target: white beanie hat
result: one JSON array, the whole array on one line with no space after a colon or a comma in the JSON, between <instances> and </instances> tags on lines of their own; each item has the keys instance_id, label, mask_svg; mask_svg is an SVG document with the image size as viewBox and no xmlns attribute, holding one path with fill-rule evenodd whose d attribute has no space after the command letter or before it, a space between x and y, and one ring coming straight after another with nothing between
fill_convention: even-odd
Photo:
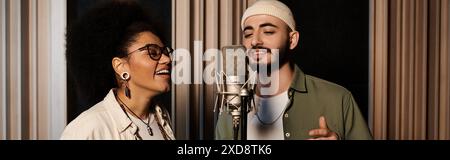
<instances>
[{"instance_id":1,"label":"white beanie hat","mask_svg":"<svg viewBox=\"0 0 450 160\"><path fill-rule=\"evenodd\" d=\"M268 15L276 17L280 19L286 23L292 31L296 31L296 26L294 18L292 13L290 9L284 4L283 3L276 0L261 0L257 1L251 6L246 10L242 18L241 24L241 28L243 31L244 27L244 23L246 20L248 18L255 15Z\"/></svg>"}]
</instances>

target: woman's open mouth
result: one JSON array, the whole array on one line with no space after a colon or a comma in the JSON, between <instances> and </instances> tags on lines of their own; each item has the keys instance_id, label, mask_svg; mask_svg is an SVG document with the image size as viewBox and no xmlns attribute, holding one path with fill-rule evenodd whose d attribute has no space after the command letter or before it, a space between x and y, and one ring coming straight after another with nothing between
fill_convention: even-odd
<instances>
[{"instance_id":1,"label":"woman's open mouth","mask_svg":"<svg viewBox=\"0 0 450 160\"><path fill-rule=\"evenodd\" d=\"M160 70L156 72L156 75L170 75L170 70L166 69L162 69L164 70Z\"/></svg>"},{"instance_id":2,"label":"woman's open mouth","mask_svg":"<svg viewBox=\"0 0 450 160\"><path fill-rule=\"evenodd\" d=\"M155 74L156 76L164 78L170 78L171 76L171 69L169 68L163 68L161 69L156 71Z\"/></svg>"}]
</instances>

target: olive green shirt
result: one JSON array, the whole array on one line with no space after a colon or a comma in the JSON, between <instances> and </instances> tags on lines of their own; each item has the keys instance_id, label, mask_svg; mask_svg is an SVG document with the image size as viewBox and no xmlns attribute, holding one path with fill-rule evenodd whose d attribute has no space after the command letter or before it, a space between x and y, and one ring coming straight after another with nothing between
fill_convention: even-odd
<instances>
[{"instance_id":1,"label":"olive green shirt","mask_svg":"<svg viewBox=\"0 0 450 160\"><path fill-rule=\"evenodd\" d=\"M336 84L311 76L305 74L295 65L294 78L289 90L288 95L290 100L283 116L283 131L285 140L302 140L312 138L308 134L310 130L319 128L319 117L324 116L326 120L328 128L339 135L339 139L346 140L368 140L372 139L371 134L363 117L351 93L346 89ZM219 115L218 121L216 125L215 138L219 140L233 140L233 130L231 116L224 112Z\"/></svg>"}]
</instances>

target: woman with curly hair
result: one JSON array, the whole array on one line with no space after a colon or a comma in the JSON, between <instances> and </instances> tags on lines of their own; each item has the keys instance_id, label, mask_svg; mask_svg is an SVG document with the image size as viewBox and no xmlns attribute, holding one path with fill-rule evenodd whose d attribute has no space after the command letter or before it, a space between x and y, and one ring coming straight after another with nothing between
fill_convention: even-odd
<instances>
[{"instance_id":1,"label":"woman with curly hair","mask_svg":"<svg viewBox=\"0 0 450 160\"><path fill-rule=\"evenodd\" d=\"M159 96L169 92L171 84L170 74L171 70L171 59L172 49L165 46L155 30L151 26L148 16L136 2L124 1L114 1L105 3L94 8L81 17L74 25L67 29L67 58L69 69L69 73L74 78L79 98L86 104L97 103L69 123L62 135L61 139L122 140L174 140L170 122L169 114L162 104Z\"/></svg>"}]
</instances>

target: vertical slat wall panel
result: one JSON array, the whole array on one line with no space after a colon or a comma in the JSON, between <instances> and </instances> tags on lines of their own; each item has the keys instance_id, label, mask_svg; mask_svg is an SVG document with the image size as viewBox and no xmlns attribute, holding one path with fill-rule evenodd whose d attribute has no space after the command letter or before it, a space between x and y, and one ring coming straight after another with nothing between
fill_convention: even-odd
<instances>
[{"instance_id":1,"label":"vertical slat wall panel","mask_svg":"<svg viewBox=\"0 0 450 160\"><path fill-rule=\"evenodd\" d=\"M8 103L6 104L7 112L7 138L15 140L18 139L22 139L22 131L21 127L22 121L22 111L21 113L22 101L21 97L22 92L22 88L21 84L22 80L22 63L21 28L21 1L15 0L7 0L7 9L8 14L7 19L7 31L6 29L7 35L6 37L7 41L7 68L7 81L6 86Z\"/></svg>"},{"instance_id":2,"label":"vertical slat wall panel","mask_svg":"<svg viewBox=\"0 0 450 160\"><path fill-rule=\"evenodd\" d=\"M193 3L193 11L192 9L193 15L191 21L193 21L193 32L191 32L193 39L190 41L194 42L191 44L193 49L191 53L193 60L192 66L193 72L192 70L194 82L191 88L191 95L193 96L192 101L191 109L192 121L195 123L191 123L190 127L195 129L190 131L192 135L189 139L203 139L204 135L203 128L204 130L204 115L203 113L205 108L203 103L204 95L202 82L203 66L202 58L203 54L204 30L204 0L194 0Z\"/></svg>"},{"instance_id":3,"label":"vertical slat wall panel","mask_svg":"<svg viewBox=\"0 0 450 160\"><path fill-rule=\"evenodd\" d=\"M400 121L401 107L401 75L402 71L401 68L401 64L402 59L401 54L402 49L401 45L402 41L401 40L402 34L401 30L402 26L402 14L401 9L402 5L402 0L390 0L389 10L391 18L389 20L389 32L392 34L389 34L389 40L387 40L389 44L389 49L388 53L397 53L395 54L389 54L388 60L389 62L389 73L387 68L385 72L387 72L389 77L388 86L388 90L387 94L389 98L388 103L388 111L389 119L393 122L388 124L388 129L387 127L389 137L393 137L396 138L400 137L400 133L391 128L399 128L401 120Z\"/></svg>"},{"instance_id":4,"label":"vertical slat wall panel","mask_svg":"<svg viewBox=\"0 0 450 160\"><path fill-rule=\"evenodd\" d=\"M7 138L7 133L6 122L7 124L6 115L7 115L6 110L7 103L6 84L6 52L6 18L7 14L6 9L6 2L5 0L1 0L0 3L0 89L0 102L0 139L3 140Z\"/></svg>"},{"instance_id":5,"label":"vertical slat wall panel","mask_svg":"<svg viewBox=\"0 0 450 160\"><path fill-rule=\"evenodd\" d=\"M369 20L369 67L369 71L375 71L374 68L374 59L375 61L374 55L374 51L375 45L374 47L375 29L375 1L371 0L369 2L369 17L371 17ZM374 99L375 92L374 91L374 73L370 72L368 78L369 76L369 90L368 88L369 94L368 101L368 126L372 132L375 132L374 127Z\"/></svg>"},{"instance_id":6,"label":"vertical slat wall panel","mask_svg":"<svg viewBox=\"0 0 450 160\"><path fill-rule=\"evenodd\" d=\"M449 65L449 4L449 0L392 0L386 3L376 0L371 0L372 23L370 24L372 28L371 39L371 57L371 76L372 99L371 103L373 132L376 139L450 139L450 105L449 98L450 94ZM388 31L379 28L388 21ZM388 86L387 92L383 92L383 86ZM387 48L389 53L379 52ZM387 96L387 106L383 101ZM385 54L390 55L386 58L382 58ZM387 42L390 45L379 45ZM383 9L389 8L388 13ZM388 78L384 77L387 72Z\"/></svg>"},{"instance_id":7,"label":"vertical slat wall panel","mask_svg":"<svg viewBox=\"0 0 450 160\"><path fill-rule=\"evenodd\" d=\"M50 103L50 88L47 81L50 75L49 71L50 65L50 51L50 43L47 39L50 35L51 29L47 26L50 22L50 18L41 18L37 23L37 52L39 56L37 57L38 61L37 67L38 73L37 81L38 87L37 86L38 92L38 117L37 121L39 130L38 131L38 137L42 139L48 139L48 128L50 128L50 123L49 119L50 115L48 108L48 106ZM40 19L40 17L50 17L50 11L49 0L40 0L37 6L37 15Z\"/></svg>"},{"instance_id":8,"label":"vertical slat wall panel","mask_svg":"<svg viewBox=\"0 0 450 160\"><path fill-rule=\"evenodd\" d=\"M449 0L441 0L441 25L440 30L441 36L440 43L441 41L440 50L440 95L439 118L440 116L439 122L439 126L440 130L439 135L439 139L450 139L450 97L450 65L449 56L450 52L449 45L449 26L450 28L449 21L450 11L449 4Z\"/></svg>"},{"instance_id":9,"label":"vertical slat wall panel","mask_svg":"<svg viewBox=\"0 0 450 160\"><path fill-rule=\"evenodd\" d=\"M413 56L414 50L412 42L413 42L414 38L411 32L413 31L414 25L412 25L414 20L414 16L412 15L414 12L414 0L402 0L402 26L401 30L402 34L401 39L401 54L400 52L401 58L401 82L402 80L401 87L401 107L400 111L401 115L400 129L400 139L410 139L412 133L411 130L412 129L411 124L411 119L412 111L411 106L413 106L412 102L412 98L411 94L413 89L411 85L413 80L414 80L411 75L413 75L412 70L412 66Z\"/></svg>"},{"instance_id":10,"label":"vertical slat wall panel","mask_svg":"<svg viewBox=\"0 0 450 160\"><path fill-rule=\"evenodd\" d=\"M415 53L414 70L417 71L414 77L414 89L415 89L413 98L414 102L414 112L413 119L414 123L413 130L414 135L413 139L426 139L426 125L427 119L426 115L427 97L426 91L427 91L427 46L426 40L428 36L427 33L428 27L427 29L428 20L427 15L427 11L428 6L426 0L416 0L415 13L416 20L415 23L416 28L415 29Z\"/></svg>"},{"instance_id":11,"label":"vertical slat wall panel","mask_svg":"<svg viewBox=\"0 0 450 160\"><path fill-rule=\"evenodd\" d=\"M172 100L172 106L174 106L173 114L174 124L175 125L174 129L175 135L177 139L189 139L190 110L191 104L190 106L189 88L189 84L182 84L180 85L173 85ZM190 9L191 5L189 0L172 0L173 7L174 13L172 18L175 19L175 23L172 24L174 28L173 39L173 44L172 46L176 49L183 49L190 50L191 38L190 31L191 33L191 28L190 21L191 11Z\"/></svg>"},{"instance_id":12,"label":"vertical slat wall panel","mask_svg":"<svg viewBox=\"0 0 450 160\"><path fill-rule=\"evenodd\" d=\"M383 139L387 138L387 122L386 124L387 116L387 78L387 59L388 21L383 17L386 17L388 13L388 8L383 6L387 6L388 0L372 0L371 3L374 9L373 20L373 34L371 55L372 59L372 67L373 71L371 73L373 79L371 87L372 95L374 95L373 102L373 126L373 132L375 136L375 139Z\"/></svg>"},{"instance_id":13,"label":"vertical slat wall panel","mask_svg":"<svg viewBox=\"0 0 450 160\"><path fill-rule=\"evenodd\" d=\"M37 71L38 73L37 66L38 63L37 58L38 57L37 52L37 0L29 0L29 16L28 14L29 20L28 33L29 37L28 42L29 54L28 52L29 57L28 64L29 62L28 69L28 78L29 78L28 82L29 90L28 88L29 93L28 102L29 117L30 133L29 132L30 139L37 139L38 122L37 115L38 111L37 106L38 99L37 98Z\"/></svg>"},{"instance_id":14,"label":"vertical slat wall panel","mask_svg":"<svg viewBox=\"0 0 450 160\"><path fill-rule=\"evenodd\" d=\"M1 53L0 66L1 75L0 84L2 88L0 95L0 130L0 139L58 139L60 136L66 124L66 71L65 56L66 0L4 0L0 2L0 19L1 23L0 28L0 49Z\"/></svg>"},{"instance_id":15,"label":"vertical slat wall panel","mask_svg":"<svg viewBox=\"0 0 450 160\"><path fill-rule=\"evenodd\" d=\"M220 26L219 30L220 36L220 48L224 47L225 46L233 45L233 36L234 38L233 29L233 17L233 1L229 0L220 0L220 16L219 21L220 19Z\"/></svg>"},{"instance_id":16,"label":"vertical slat wall panel","mask_svg":"<svg viewBox=\"0 0 450 160\"><path fill-rule=\"evenodd\" d=\"M59 138L62 133L67 122L66 119L66 114L67 109L66 105L67 101L66 76L67 78L66 69L65 46L66 20L66 9L66 0L49 0L50 18L50 22L47 26L51 32L48 40L50 43L50 57L49 59L50 63L49 70L45 71L39 71L39 76L41 72L47 72L51 74L47 78L47 84L49 87L50 92L48 96L50 97L49 103L47 111L49 112L50 116L48 117L49 121L49 127L47 131L47 136L49 136L45 138L52 139Z\"/></svg>"},{"instance_id":17,"label":"vertical slat wall panel","mask_svg":"<svg viewBox=\"0 0 450 160\"><path fill-rule=\"evenodd\" d=\"M428 34L429 32L428 45L428 78L427 76L428 84L428 89L427 93L428 93L427 113L428 118L427 123L427 139L439 139L439 73L439 68L440 36L440 8L439 6L440 0L429 0L429 9L428 13L430 18L429 19L429 27Z\"/></svg>"},{"instance_id":18,"label":"vertical slat wall panel","mask_svg":"<svg viewBox=\"0 0 450 160\"><path fill-rule=\"evenodd\" d=\"M206 0L205 9L205 33L204 38L205 42L205 51L211 52L207 54L213 54L218 52L219 44L219 0ZM214 127L216 123L217 116L217 112L212 112L214 111L215 99L214 93L216 92L215 85L211 84L204 84L205 102L205 109L203 113L205 115L204 122L205 129L204 132L204 139L214 139ZM209 65L214 65L214 62L204 62L205 67Z\"/></svg>"},{"instance_id":19,"label":"vertical slat wall panel","mask_svg":"<svg viewBox=\"0 0 450 160\"><path fill-rule=\"evenodd\" d=\"M213 113L215 102L215 86L213 85L204 83L201 72L212 62L199 62L198 60L206 51L211 49L215 50L214 52L220 51L221 47L232 45L237 45L241 43L240 19L245 9L256 0L197 0L191 1L177 0L173 0L173 29L174 33L172 38L174 39L173 47L177 49L186 49L191 53L192 67L191 77L193 83L189 85L173 85L172 104L172 115L175 126L177 139L214 139L214 129L217 116L217 112ZM196 41L198 45L194 45Z\"/></svg>"}]
</instances>

